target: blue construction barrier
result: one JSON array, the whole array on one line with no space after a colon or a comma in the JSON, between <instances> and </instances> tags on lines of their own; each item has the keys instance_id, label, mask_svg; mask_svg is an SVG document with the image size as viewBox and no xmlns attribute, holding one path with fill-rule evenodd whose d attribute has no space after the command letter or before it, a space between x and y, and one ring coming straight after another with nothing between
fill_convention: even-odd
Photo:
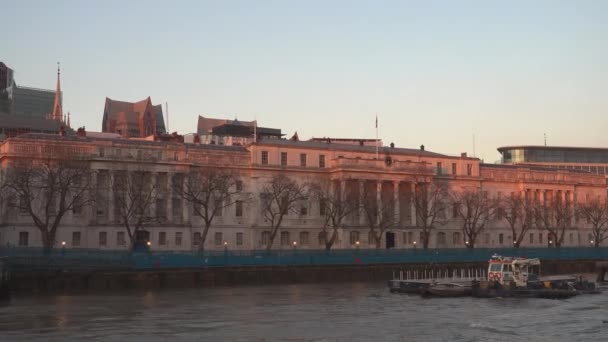
<instances>
[{"instance_id":1,"label":"blue construction barrier","mask_svg":"<svg viewBox=\"0 0 608 342\"><path fill-rule=\"evenodd\" d=\"M465 249L419 249L397 250L356 249L327 251L321 250L267 250L187 252L134 252L111 250L81 249L55 249L50 253L45 254L41 248L5 248L0 248L0 256L8 256L14 271L69 270L77 271L114 270L118 269L133 270L172 269L189 268L224 267L319 265L359 265L421 263L449 263L486 262L492 255L517 256L547 260L608 260L608 247L594 248L487 248Z\"/></svg>"}]
</instances>

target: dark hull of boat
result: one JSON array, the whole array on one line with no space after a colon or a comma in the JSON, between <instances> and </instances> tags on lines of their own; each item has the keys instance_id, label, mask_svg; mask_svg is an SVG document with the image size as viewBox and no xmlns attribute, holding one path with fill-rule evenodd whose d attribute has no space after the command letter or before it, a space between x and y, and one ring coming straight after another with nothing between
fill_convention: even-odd
<instances>
[{"instance_id":1,"label":"dark hull of boat","mask_svg":"<svg viewBox=\"0 0 608 342\"><path fill-rule=\"evenodd\" d=\"M510 297L525 298L535 298L558 299L564 299L573 297L581 293L571 290L551 289L515 289L511 290L507 289L473 289L472 294L473 297L484 298Z\"/></svg>"},{"instance_id":2,"label":"dark hull of boat","mask_svg":"<svg viewBox=\"0 0 608 342\"><path fill-rule=\"evenodd\" d=\"M471 296L473 289L464 287L460 288L441 288L432 286L426 289L426 295L444 297L456 297Z\"/></svg>"}]
</instances>

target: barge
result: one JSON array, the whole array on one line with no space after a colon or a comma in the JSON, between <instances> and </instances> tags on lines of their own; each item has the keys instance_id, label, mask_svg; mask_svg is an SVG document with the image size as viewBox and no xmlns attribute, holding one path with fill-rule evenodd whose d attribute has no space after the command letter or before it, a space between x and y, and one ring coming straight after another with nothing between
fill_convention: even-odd
<instances>
[{"instance_id":1,"label":"barge","mask_svg":"<svg viewBox=\"0 0 608 342\"><path fill-rule=\"evenodd\" d=\"M396 292L444 297L470 296L482 298L505 297L540 298L562 299L584 294L600 293L596 283L584 280L580 277L565 275L541 277L541 262L538 258L529 259L525 258L505 257L495 255L488 261L487 278L485 271L468 272L468 278L440 278L416 279L402 278L390 280L388 284L391 292Z\"/></svg>"}]
</instances>

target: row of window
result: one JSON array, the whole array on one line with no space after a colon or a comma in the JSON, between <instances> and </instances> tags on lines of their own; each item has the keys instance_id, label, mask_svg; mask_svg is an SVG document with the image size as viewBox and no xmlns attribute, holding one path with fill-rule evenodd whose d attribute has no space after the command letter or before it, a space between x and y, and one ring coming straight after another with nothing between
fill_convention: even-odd
<instances>
[{"instance_id":1,"label":"row of window","mask_svg":"<svg viewBox=\"0 0 608 342\"><path fill-rule=\"evenodd\" d=\"M136 158L139 159L150 158L154 158L158 160L162 160L162 151L148 151L136 150ZM114 149L114 156L119 158L123 157L123 151L119 148ZM106 148L99 148L98 151L99 157L106 157ZM179 152L173 152L173 161L179 161ZM126 154L125 157L130 158L135 157L131 155L130 150L126 150ZM135 136L139 134L134 130Z\"/></svg>"},{"instance_id":2,"label":"row of window","mask_svg":"<svg viewBox=\"0 0 608 342\"><path fill-rule=\"evenodd\" d=\"M292 240L290 231L282 231L280 234L280 246L287 246L294 245L308 246L310 233L305 231L299 232L297 240ZM544 237L547 237L546 243L552 243L552 238L550 233L545 235L541 232L537 233L530 232L527 239L529 244L544 244ZM423 232L419 232L418 236L414 237L414 232L411 231L402 233L402 240L404 245L414 245L423 240ZM361 235L359 231L349 231L349 242L351 246L357 246L363 243L361 239ZM98 232L98 247L106 247L108 244L108 233L104 231ZM215 246L227 245L223 232L215 232L213 242ZM515 243L511 236L502 233L498 234L498 245ZM462 232L452 232L452 244L456 246L464 244ZM19 233L19 246L29 246L29 232L23 231ZM81 232L72 232L71 247L81 247ZM126 232L116 232L116 246L126 246ZM158 232L158 246L167 246L169 243L167 232ZM447 241L447 236L445 232L438 232L436 235L436 242L437 246L446 245ZM175 246L182 246L183 240L183 232L175 232L173 241ZM263 231L261 238L261 245L266 247L270 242L270 231ZM202 239L200 231L193 234L193 246L200 246ZM236 246L243 246L244 236L242 232L237 232L235 236ZM326 239L325 232L320 232L317 237L319 246L324 246ZM369 231L367 237L367 243L371 245L375 244L375 237L373 232ZM568 243L572 244L576 243L575 238L581 239L572 232L568 234ZM487 245L494 244L489 233L485 233L483 243ZM588 238L589 242L593 240L593 235L589 233Z\"/></svg>"},{"instance_id":3,"label":"row of window","mask_svg":"<svg viewBox=\"0 0 608 342\"><path fill-rule=\"evenodd\" d=\"M601 166L579 165L549 165L549 167L560 168L560 169L581 170L586 171L595 174L605 175L608 174L608 167Z\"/></svg>"},{"instance_id":4,"label":"row of window","mask_svg":"<svg viewBox=\"0 0 608 342\"><path fill-rule=\"evenodd\" d=\"M436 165L436 174L439 175L446 175L448 174L447 169L442 168L444 167L442 162L437 162ZM473 170L473 165L471 164L467 164L466 175L468 176L472 176ZM451 166L451 175L457 175L457 163L452 163Z\"/></svg>"},{"instance_id":5,"label":"row of window","mask_svg":"<svg viewBox=\"0 0 608 342\"><path fill-rule=\"evenodd\" d=\"M307 167L308 162L307 153L300 153L299 158L299 167ZM261 151L261 165L269 165L269 151ZM280 152L280 166L288 166L288 156L287 152ZM325 155L319 155L318 160L318 168L325 168L326 164Z\"/></svg>"}]
</instances>

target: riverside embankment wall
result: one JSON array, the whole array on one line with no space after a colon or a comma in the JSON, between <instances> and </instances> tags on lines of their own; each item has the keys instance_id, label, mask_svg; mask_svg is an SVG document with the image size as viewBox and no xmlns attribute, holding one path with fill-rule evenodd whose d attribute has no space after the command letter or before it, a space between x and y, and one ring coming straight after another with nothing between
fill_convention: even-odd
<instances>
[{"instance_id":1,"label":"riverside embankment wall","mask_svg":"<svg viewBox=\"0 0 608 342\"><path fill-rule=\"evenodd\" d=\"M10 288L12 293L73 293L91 291L115 291L139 289L200 288L220 286L233 286L336 282L380 282L387 281L400 271L436 272L458 272L464 270L486 270L487 262L474 263L401 264L359 265L252 266L242 267L219 267L195 269L171 269L136 271L55 272L15 272L11 275ZM542 267L542 275L595 273L599 271L595 260L562 260L560 261L544 261Z\"/></svg>"}]
</instances>

